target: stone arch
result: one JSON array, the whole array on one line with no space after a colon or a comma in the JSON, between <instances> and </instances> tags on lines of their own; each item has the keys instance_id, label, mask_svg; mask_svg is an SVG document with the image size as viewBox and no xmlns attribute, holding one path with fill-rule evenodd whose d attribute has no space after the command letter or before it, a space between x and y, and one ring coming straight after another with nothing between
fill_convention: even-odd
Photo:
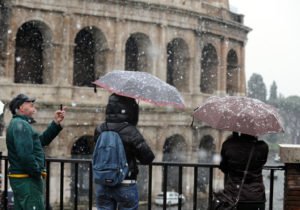
<instances>
[{"instance_id":1,"label":"stone arch","mask_svg":"<svg viewBox=\"0 0 300 210\"><path fill-rule=\"evenodd\" d=\"M102 31L95 27L91 26L87 26L78 32L75 38L74 59L73 84L73 85L78 86L88 86L88 87L92 86L92 81L105 74L107 66L108 46L106 38Z\"/></svg>"},{"instance_id":2,"label":"stone arch","mask_svg":"<svg viewBox=\"0 0 300 210\"><path fill-rule=\"evenodd\" d=\"M198 153L198 162L203 163L209 163L209 164L213 163L213 159L216 151L216 146L214 142L214 138L210 135L204 135L201 139L200 141ZM200 192L206 193L209 182L209 168L200 168L202 167L198 168L198 174L197 187Z\"/></svg>"},{"instance_id":3,"label":"stone arch","mask_svg":"<svg viewBox=\"0 0 300 210\"><path fill-rule=\"evenodd\" d=\"M73 156L78 156L76 155L83 156L81 155L86 156L84 155L90 156L92 155L94 148L94 141L93 136L87 135L83 135L75 141L76 142L72 145L71 154Z\"/></svg>"},{"instance_id":4,"label":"stone arch","mask_svg":"<svg viewBox=\"0 0 300 210\"><path fill-rule=\"evenodd\" d=\"M189 51L187 43L182 39L180 38L176 38L167 44L167 83L176 87L178 90L183 91L187 91L188 87L188 82L189 64L190 60L189 57Z\"/></svg>"},{"instance_id":5,"label":"stone arch","mask_svg":"<svg viewBox=\"0 0 300 210\"><path fill-rule=\"evenodd\" d=\"M81 159L87 159L91 158L93 153L94 147L94 137L90 135L83 135L75 141L76 142L72 145L71 154L72 158ZM78 167L78 192L80 192L79 197L80 200L87 200L89 199L88 195L89 191L89 174L90 172L89 168L89 164L79 164ZM74 194L75 192L74 186L75 178L73 175L71 178L71 193ZM75 166L73 163L71 169L71 174L75 174Z\"/></svg>"},{"instance_id":6,"label":"stone arch","mask_svg":"<svg viewBox=\"0 0 300 210\"><path fill-rule=\"evenodd\" d=\"M166 139L163 148L163 161L168 162L185 162L187 157L187 145L185 140L184 137L179 134L176 134L171 136ZM179 178L178 180L178 175L179 171L178 167L168 167L167 188L168 191L177 190L178 184Z\"/></svg>"},{"instance_id":7,"label":"stone arch","mask_svg":"<svg viewBox=\"0 0 300 210\"><path fill-rule=\"evenodd\" d=\"M16 35L15 56L15 70L14 81L17 83L44 84L50 84L52 81L52 33L49 27L43 22L34 20L23 23L19 28Z\"/></svg>"},{"instance_id":8,"label":"stone arch","mask_svg":"<svg viewBox=\"0 0 300 210\"><path fill-rule=\"evenodd\" d=\"M201 63L201 71L200 86L200 90L202 93L213 94L213 93L217 88L217 79L218 59L217 52L215 48L212 44L208 44L203 48L202 52Z\"/></svg>"},{"instance_id":9,"label":"stone arch","mask_svg":"<svg viewBox=\"0 0 300 210\"><path fill-rule=\"evenodd\" d=\"M232 49L228 52L227 57L227 70L226 75L227 79L226 86L226 93L229 95L233 95L238 92L238 76L239 72L238 65L238 59L236 51L235 51Z\"/></svg>"},{"instance_id":10,"label":"stone arch","mask_svg":"<svg viewBox=\"0 0 300 210\"><path fill-rule=\"evenodd\" d=\"M143 71L148 72L150 73L152 69L151 52L152 45L151 41L148 36L142 33L135 33L130 35L126 42L125 49L125 70L134 71Z\"/></svg>"}]
</instances>

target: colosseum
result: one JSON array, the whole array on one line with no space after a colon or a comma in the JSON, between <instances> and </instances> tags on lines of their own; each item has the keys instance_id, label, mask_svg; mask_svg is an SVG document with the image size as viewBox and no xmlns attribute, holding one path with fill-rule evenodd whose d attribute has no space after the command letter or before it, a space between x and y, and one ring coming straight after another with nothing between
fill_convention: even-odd
<instances>
[{"instance_id":1,"label":"colosseum","mask_svg":"<svg viewBox=\"0 0 300 210\"><path fill-rule=\"evenodd\" d=\"M229 0L112 0L108 1L96 0L0 0L0 100L7 104L17 93L24 93L37 98L36 104L38 108L36 129L43 130L52 119L54 111L62 104L67 107L67 114L62 132L46 150L47 157L68 157L90 158L93 150L93 135L95 126L104 121L104 112L109 94L106 90L100 89L95 93L91 82L114 69L148 72L176 87L183 96L186 106L184 110L168 107L158 107L139 100L141 109L138 127L155 153L157 162L168 161L196 163L201 162L200 151L205 151L207 160L212 158L212 154L219 151L222 143L229 133L215 130L206 125L195 121L191 127L193 109L195 108L211 95L245 95L245 49L248 31L252 30L243 24L243 16L230 11ZM6 107L4 111L0 136L5 140L5 127L9 122L11 115ZM191 177L185 176L183 181L186 195L192 190ZM153 192L161 191L161 179L157 178L153 182ZM153 177L162 177L162 171L158 168L153 171ZM176 184L175 180L167 182L170 189ZM5 154L5 141L1 141L3 154ZM50 190L54 192L59 189L54 187ZM206 171L200 171L205 178ZM56 172L52 170L54 180ZM141 185L147 180L140 180ZM86 171L82 170L82 177ZM66 197L71 195L66 193Z\"/></svg>"}]
</instances>

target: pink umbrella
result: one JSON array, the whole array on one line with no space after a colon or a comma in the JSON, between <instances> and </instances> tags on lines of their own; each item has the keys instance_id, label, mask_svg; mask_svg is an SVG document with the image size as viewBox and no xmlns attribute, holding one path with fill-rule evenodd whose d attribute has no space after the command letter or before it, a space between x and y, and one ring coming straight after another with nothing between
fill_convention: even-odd
<instances>
[{"instance_id":1,"label":"pink umbrella","mask_svg":"<svg viewBox=\"0 0 300 210\"><path fill-rule=\"evenodd\" d=\"M193 114L194 118L200 120L217 129L224 130L239 132L255 136L259 136L265 134L273 133L284 132L280 116L277 111L274 107L256 99L245 97L238 96L234 96L218 97L214 96L207 99L204 104L203 104L195 110Z\"/></svg>"},{"instance_id":2,"label":"pink umbrella","mask_svg":"<svg viewBox=\"0 0 300 210\"><path fill-rule=\"evenodd\" d=\"M146 72L128 71L114 70L116 71L109 72L92 83L116 94L125 96L146 101L159 106L166 106L170 105L179 108L185 108L184 101L179 91L173 86L172 86L153 75Z\"/></svg>"}]
</instances>

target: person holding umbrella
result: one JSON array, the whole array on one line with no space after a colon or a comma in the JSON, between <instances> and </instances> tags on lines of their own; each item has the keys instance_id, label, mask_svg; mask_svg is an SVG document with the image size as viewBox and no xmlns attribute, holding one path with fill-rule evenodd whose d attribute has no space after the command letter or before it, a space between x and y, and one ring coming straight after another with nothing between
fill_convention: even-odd
<instances>
[{"instance_id":1,"label":"person holding umbrella","mask_svg":"<svg viewBox=\"0 0 300 210\"><path fill-rule=\"evenodd\" d=\"M95 143L102 132L108 130L117 132L121 138L124 148L128 165L129 171L122 183L115 186L108 186L95 183L96 189L96 205L98 210L114 210L119 209L134 210L138 209L138 201L139 203L138 192L136 182L138 173L137 160L142 164L149 164L154 160L155 156L143 137L136 127L138 121L139 111L139 107L135 99L115 94L112 94L109 98L106 108L106 117L105 122L96 127L94 137Z\"/></svg>"},{"instance_id":2,"label":"person holding umbrella","mask_svg":"<svg viewBox=\"0 0 300 210\"><path fill-rule=\"evenodd\" d=\"M254 136L246 134L239 134L233 131L233 134L222 144L220 168L225 175L224 194L229 195L233 198L238 201L237 210L264 210L266 198L265 193L265 188L263 182L262 169L267 161L268 153L268 145L263 141Z\"/></svg>"},{"instance_id":3,"label":"person holding umbrella","mask_svg":"<svg viewBox=\"0 0 300 210\"><path fill-rule=\"evenodd\" d=\"M223 144L221 150L221 158L220 169L225 173L225 183L224 190L214 194L215 198L211 205L218 206L213 209L220 209L219 205L235 207L240 210L258 210L265 209L265 190L262 175L262 169L267 160L268 152L268 145L263 141L259 141L257 137L266 134L284 132L281 117L276 108L259 100L243 96L228 96L222 97L212 96L206 100L203 104L195 109L193 113L194 118L200 120L209 125L213 128L226 131L232 131L233 135L228 138Z\"/></svg>"},{"instance_id":4,"label":"person holding umbrella","mask_svg":"<svg viewBox=\"0 0 300 210\"><path fill-rule=\"evenodd\" d=\"M65 110L57 110L54 114L54 120L49 125L47 129L42 133L37 132L31 125L36 121L32 118L37 111L35 107L35 98L31 98L23 94L19 94L10 101L9 108L13 116L8 126L6 136L6 142L8 153L8 159L10 166L8 175L14 196L14 210L21 210L28 209L45 210L44 201L44 179L46 177L45 162L45 155L42 147L50 144L53 139L57 136L62 129L61 123L64 119L65 115Z\"/></svg>"}]
</instances>

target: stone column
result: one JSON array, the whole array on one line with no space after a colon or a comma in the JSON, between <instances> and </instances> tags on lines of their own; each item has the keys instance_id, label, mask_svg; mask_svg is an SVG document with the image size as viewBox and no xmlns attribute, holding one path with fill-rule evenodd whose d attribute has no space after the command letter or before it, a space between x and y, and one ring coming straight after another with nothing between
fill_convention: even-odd
<instances>
[{"instance_id":1,"label":"stone column","mask_svg":"<svg viewBox=\"0 0 300 210\"><path fill-rule=\"evenodd\" d=\"M245 66L245 49L244 44L245 43L241 44L240 49L240 55L239 72L239 82L238 93L241 94L246 93L246 83Z\"/></svg>"},{"instance_id":2,"label":"stone column","mask_svg":"<svg viewBox=\"0 0 300 210\"><path fill-rule=\"evenodd\" d=\"M113 69L125 69L125 63L126 51L125 47L127 39L125 40L123 36L124 36L124 33L122 33L123 29L124 31L127 29L124 29L124 23L119 21L116 21L115 26L116 27L115 32L116 34L114 44L113 51L111 55L115 56L114 57L114 58L110 60L113 60L113 63L108 65ZM124 41L124 45L123 43Z\"/></svg>"},{"instance_id":3,"label":"stone column","mask_svg":"<svg viewBox=\"0 0 300 210\"><path fill-rule=\"evenodd\" d=\"M6 52L8 39L8 34L12 33L11 32L9 29L9 23L11 15L11 5L10 1L3 0L5 1L0 1L0 26L1 24L0 33L0 77L4 76L8 76L6 75L5 74L5 61L7 58Z\"/></svg>"},{"instance_id":4,"label":"stone column","mask_svg":"<svg viewBox=\"0 0 300 210\"><path fill-rule=\"evenodd\" d=\"M281 161L285 163L284 189L284 210L299 210L300 208L300 154L300 145L288 144L280 144L280 155Z\"/></svg>"},{"instance_id":5,"label":"stone column","mask_svg":"<svg viewBox=\"0 0 300 210\"><path fill-rule=\"evenodd\" d=\"M158 31L159 35L158 41L160 46L158 46L159 58L157 55L154 71L153 73L162 80L165 81L167 81L167 57L166 53L167 39L167 33L168 27L167 29L166 24L161 24L157 27L159 27Z\"/></svg>"},{"instance_id":6,"label":"stone column","mask_svg":"<svg viewBox=\"0 0 300 210\"><path fill-rule=\"evenodd\" d=\"M218 91L220 94L221 95L226 94L227 78L227 61L228 43L228 39L224 37L221 42L221 50L219 70L218 72L219 74L218 79L219 77L218 84Z\"/></svg>"},{"instance_id":7,"label":"stone column","mask_svg":"<svg viewBox=\"0 0 300 210\"><path fill-rule=\"evenodd\" d=\"M63 25L64 29L63 32L63 36L59 42L57 46L55 46L55 52L59 57L56 58L60 61L60 64L56 66L58 68L55 73L56 77L53 82L58 84L62 86L69 86L72 84L73 80L73 65L74 61L73 56L74 44L70 36L71 30L71 14L65 13L64 13L62 17Z\"/></svg>"}]
</instances>

